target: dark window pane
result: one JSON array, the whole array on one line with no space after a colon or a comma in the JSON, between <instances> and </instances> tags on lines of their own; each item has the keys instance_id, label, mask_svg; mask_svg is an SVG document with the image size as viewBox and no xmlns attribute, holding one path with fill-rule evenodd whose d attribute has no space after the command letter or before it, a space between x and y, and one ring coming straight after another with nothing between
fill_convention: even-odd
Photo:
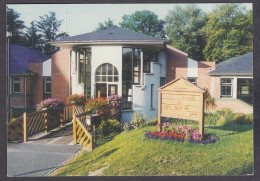
<instances>
[{"instance_id":1,"label":"dark window pane","mask_svg":"<svg viewBox=\"0 0 260 181\"><path fill-rule=\"evenodd\" d=\"M114 75L118 75L118 71L116 67L114 67Z\"/></svg>"},{"instance_id":2,"label":"dark window pane","mask_svg":"<svg viewBox=\"0 0 260 181\"><path fill-rule=\"evenodd\" d=\"M107 82L107 78L106 80L107 76L102 76L102 82Z\"/></svg>"},{"instance_id":3,"label":"dark window pane","mask_svg":"<svg viewBox=\"0 0 260 181\"><path fill-rule=\"evenodd\" d=\"M101 66L97 68L96 75L101 75Z\"/></svg>"},{"instance_id":4,"label":"dark window pane","mask_svg":"<svg viewBox=\"0 0 260 181\"><path fill-rule=\"evenodd\" d=\"M143 72L148 73L150 73L150 62L145 60L144 59L143 66Z\"/></svg>"},{"instance_id":5,"label":"dark window pane","mask_svg":"<svg viewBox=\"0 0 260 181\"><path fill-rule=\"evenodd\" d=\"M51 83L46 83L46 91L45 89L46 93L50 93L51 91Z\"/></svg>"},{"instance_id":6,"label":"dark window pane","mask_svg":"<svg viewBox=\"0 0 260 181\"><path fill-rule=\"evenodd\" d=\"M107 64L103 64L102 67L102 75L107 75Z\"/></svg>"},{"instance_id":7,"label":"dark window pane","mask_svg":"<svg viewBox=\"0 0 260 181\"><path fill-rule=\"evenodd\" d=\"M13 77L14 82L15 81L19 81L20 83L20 77Z\"/></svg>"},{"instance_id":8,"label":"dark window pane","mask_svg":"<svg viewBox=\"0 0 260 181\"><path fill-rule=\"evenodd\" d=\"M14 88L13 92L15 93L19 93L20 91L20 83L14 83Z\"/></svg>"},{"instance_id":9,"label":"dark window pane","mask_svg":"<svg viewBox=\"0 0 260 181\"><path fill-rule=\"evenodd\" d=\"M108 75L112 75L113 73L113 66L110 64L109 63L107 69L108 67Z\"/></svg>"},{"instance_id":10,"label":"dark window pane","mask_svg":"<svg viewBox=\"0 0 260 181\"><path fill-rule=\"evenodd\" d=\"M221 89L221 95L227 96L231 96L231 86L223 86L222 84Z\"/></svg>"},{"instance_id":11,"label":"dark window pane","mask_svg":"<svg viewBox=\"0 0 260 181\"><path fill-rule=\"evenodd\" d=\"M134 49L134 59L141 59L141 49Z\"/></svg>"},{"instance_id":12,"label":"dark window pane","mask_svg":"<svg viewBox=\"0 0 260 181\"><path fill-rule=\"evenodd\" d=\"M114 76L114 82L118 82L118 76Z\"/></svg>"},{"instance_id":13,"label":"dark window pane","mask_svg":"<svg viewBox=\"0 0 260 181\"><path fill-rule=\"evenodd\" d=\"M123 48L123 59L132 59L132 48Z\"/></svg>"},{"instance_id":14,"label":"dark window pane","mask_svg":"<svg viewBox=\"0 0 260 181\"><path fill-rule=\"evenodd\" d=\"M232 79L226 78L222 78L221 81L221 83L232 83Z\"/></svg>"},{"instance_id":15,"label":"dark window pane","mask_svg":"<svg viewBox=\"0 0 260 181\"><path fill-rule=\"evenodd\" d=\"M112 82L112 76L108 76L108 82Z\"/></svg>"},{"instance_id":16,"label":"dark window pane","mask_svg":"<svg viewBox=\"0 0 260 181\"><path fill-rule=\"evenodd\" d=\"M101 82L101 76L96 76L96 82Z\"/></svg>"}]
</instances>

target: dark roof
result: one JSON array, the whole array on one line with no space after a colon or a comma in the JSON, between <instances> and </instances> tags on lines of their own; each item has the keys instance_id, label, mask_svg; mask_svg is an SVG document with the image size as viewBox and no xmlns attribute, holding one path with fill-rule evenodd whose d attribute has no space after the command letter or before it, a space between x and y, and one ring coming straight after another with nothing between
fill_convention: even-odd
<instances>
[{"instance_id":1,"label":"dark roof","mask_svg":"<svg viewBox=\"0 0 260 181\"><path fill-rule=\"evenodd\" d=\"M163 41L161 39L146 35L142 33L132 31L118 27L117 28L116 26L111 28L103 30L93 32L69 37L63 38L53 41L53 43L58 42L78 42L97 41Z\"/></svg>"},{"instance_id":2,"label":"dark roof","mask_svg":"<svg viewBox=\"0 0 260 181\"><path fill-rule=\"evenodd\" d=\"M217 64L215 69L209 72L209 75L253 75L253 54L252 52L247 54L232 58L229 59L218 64Z\"/></svg>"},{"instance_id":3,"label":"dark roof","mask_svg":"<svg viewBox=\"0 0 260 181\"><path fill-rule=\"evenodd\" d=\"M10 47L10 73L13 74L24 74L30 72L34 72L28 68L28 64L32 62L43 62L48 59L50 58L50 57L38 51L31 48L15 45L11 44Z\"/></svg>"}]
</instances>

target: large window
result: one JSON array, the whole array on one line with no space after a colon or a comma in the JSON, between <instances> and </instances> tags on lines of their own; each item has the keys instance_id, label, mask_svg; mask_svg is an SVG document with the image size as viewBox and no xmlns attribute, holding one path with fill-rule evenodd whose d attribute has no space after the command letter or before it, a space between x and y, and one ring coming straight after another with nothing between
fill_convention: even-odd
<instances>
[{"instance_id":1,"label":"large window","mask_svg":"<svg viewBox=\"0 0 260 181\"><path fill-rule=\"evenodd\" d=\"M79 84L82 83L84 84L84 94L89 98L91 95L91 48L86 48L84 49L80 49L76 51L76 66L78 66L78 82Z\"/></svg>"},{"instance_id":2,"label":"large window","mask_svg":"<svg viewBox=\"0 0 260 181\"><path fill-rule=\"evenodd\" d=\"M107 64L103 64L98 67L96 71L96 81L97 83L102 82L118 82L118 71L115 66L111 65L113 64L105 63Z\"/></svg>"},{"instance_id":3,"label":"large window","mask_svg":"<svg viewBox=\"0 0 260 181\"><path fill-rule=\"evenodd\" d=\"M253 102L252 97L253 99L253 80L251 77L250 79L238 78L237 81L237 85L238 85L237 89L237 93L238 99L240 99L250 104L254 103Z\"/></svg>"},{"instance_id":4,"label":"large window","mask_svg":"<svg viewBox=\"0 0 260 181\"><path fill-rule=\"evenodd\" d=\"M20 93L20 77L13 77L12 80L12 93Z\"/></svg>"},{"instance_id":5,"label":"large window","mask_svg":"<svg viewBox=\"0 0 260 181\"><path fill-rule=\"evenodd\" d=\"M232 97L232 80L234 79L228 78L221 78L221 97Z\"/></svg>"},{"instance_id":6,"label":"large window","mask_svg":"<svg viewBox=\"0 0 260 181\"><path fill-rule=\"evenodd\" d=\"M44 80L44 93L51 93L51 77L45 77Z\"/></svg>"}]
</instances>

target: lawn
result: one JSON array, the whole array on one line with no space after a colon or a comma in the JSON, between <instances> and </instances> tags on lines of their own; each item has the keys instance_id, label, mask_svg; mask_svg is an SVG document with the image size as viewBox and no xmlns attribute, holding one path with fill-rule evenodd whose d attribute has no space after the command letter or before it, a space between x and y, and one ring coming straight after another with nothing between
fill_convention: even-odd
<instances>
[{"instance_id":1,"label":"lawn","mask_svg":"<svg viewBox=\"0 0 260 181\"><path fill-rule=\"evenodd\" d=\"M204 145L185 142L184 143L167 140L157 140L144 138L144 134L149 131L154 131L158 127L151 126L122 133L116 136L108 138L107 140L99 140L98 147L91 152L83 152L57 171L54 175L61 176L86 176L90 173L102 168L105 168L100 175L109 176L156 176L197 175L240 175L253 174L253 125L233 125L223 127L209 126L205 128L206 133L211 133L217 136L219 140L217 143Z\"/></svg>"}]
</instances>

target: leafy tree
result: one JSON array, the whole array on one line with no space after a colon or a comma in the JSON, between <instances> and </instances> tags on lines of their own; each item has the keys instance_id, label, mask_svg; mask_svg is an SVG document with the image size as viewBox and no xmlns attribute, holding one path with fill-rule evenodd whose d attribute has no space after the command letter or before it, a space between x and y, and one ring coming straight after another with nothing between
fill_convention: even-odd
<instances>
[{"instance_id":1,"label":"leafy tree","mask_svg":"<svg viewBox=\"0 0 260 181\"><path fill-rule=\"evenodd\" d=\"M35 21L31 21L33 22L30 22L30 27L28 27L26 28L25 39L24 45L35 49L41 50L40 43L41 45L41 36L38 32L37 25L36 27Z\"/></svg>"},{"instance_id":2,"label":"leafy tree","mask_svg":"<svg viewBox=\"0 0 260 181\"><path fill-rule=\"evenodd\" d=\"M25 21L20 20L20 13L19 13L14 10L10 8L7 8L7 26L12 30L12 34L11 43L15 44L19 44L21 45L23 41L22 42L23 36L23 31L25 27L24 22Z\"/></svg>"},{"instance_id":3,"label":"leafy tree","mask_svg":"<svg viewBox=\"0 0 260 181\"><path fill-rule=\"evenodd\" d=\"M137 11L134 13L130 15L125 15L122 17L122 21L123 22L119 23L122 28L124 28L138 32L141 32L147 35L148 35L160 38L165 38L164 26L165 22L162 20L158 19L158 16L153 12L146 10L142 10L144 11Z\"/></svg>"},{"instance_id":4,"label":"leafy tree","mask_svg":"<svg viewBox=\"0 0 260 181\"><path fill-rule=\"evenodd\" d=\"M111 28L115 26L112 20L109 18L108 21L104 21L104 23L99 23L98 27L94 30L96 31L102 30L106 29Z\"/></svg>"},{"instance_id":5,"label":"leafy tree","mask_svg":"<svg viewBox=\"0 0 260 181\"><path fill-rule=\"evenodd\" d=\"M37 26L40 32L40 34L42 38L42 42L43 42L41 46L42 46L43 52L49 55L51 55L60 49L56 47L49 44L48 42L50 42L62 37L66 37L69 35L65 32L59 33L59 29L62 24L62 20L58 20L56 17L56 13L54 12L49 12L49 14L45 14L44 16L40 16L40 20L37 22Z\"/></svg>"},{"instance_id":6,"label":"leafy tree","mask_svg":"<svg viewBox=\"0 0 260 181\"><path fill-rule=\"evenodd\" d=\"M169 39L169 43L176 48L188 53L191 58L199 61L204 60L203 51L205 44L205 34L203 30L207 19L206 13L201 10L194 5L189 5L181 9L181 6L176 6L174 10L169 11L169 13L166 18L166 33Z\"/></svg>"},{"instance_id":7,"label":"leafy tree","mask_svg":"<svg viewBox=\"0 0 260 181\"><path fill-rule=\"evenodd\" d=\"M239 4L235 4L231 4L217 5L217 9L216 7L211 14L210 12L208 16L208 21L205 26L206 38L206 45L204 51L203 51L207 61L217 61L215 62L226 60L226 59L245 54L252 51L252 40L253 42L252 29L253 22L252 19L252 11L245 12L244 7Z\"/></svg>"}]
</instances>

